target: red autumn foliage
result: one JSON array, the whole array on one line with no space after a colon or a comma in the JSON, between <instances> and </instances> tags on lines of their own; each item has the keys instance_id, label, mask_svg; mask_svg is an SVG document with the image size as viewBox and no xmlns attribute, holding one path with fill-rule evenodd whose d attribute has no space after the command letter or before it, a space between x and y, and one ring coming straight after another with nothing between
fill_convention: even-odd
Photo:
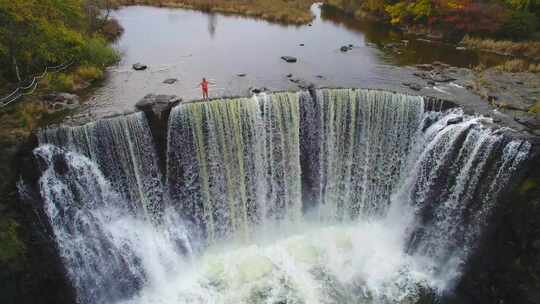
<instances>
[{"instance_id":1,"label":"red autumn foliage","mask_svg":"<svg viewBox=\"0 0 540 304\"><path fill-rule=\"evenodd\" d=\"M470 1L463 1L462 7L458 8L452 8L441 11L438 15L430 17L428 21L430 26L438 27L445 31L456 34L470 33L477 34L491 34L497 32L501 28L508 18L508 11L502 6L498 4L486 3L478 3Z\"/></svg>"}]
</instances>

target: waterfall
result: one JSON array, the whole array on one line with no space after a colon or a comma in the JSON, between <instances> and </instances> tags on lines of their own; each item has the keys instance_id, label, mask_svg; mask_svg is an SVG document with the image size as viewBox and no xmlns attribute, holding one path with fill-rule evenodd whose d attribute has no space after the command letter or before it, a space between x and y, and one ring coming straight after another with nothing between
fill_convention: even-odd
<instances>
[{"instance_id":1,"label":"waterfall","mask_svg":"<svg viewBox=\"0 0 540 304\"><path fill-rule=\"evenodd\" d=\"M45 211L50 220L61 256L65 262L68 274L78 292L78 300L82 303L92 303L118 300L131 295L142 286L144 275L140 268L136 267L138 258L128 246L115 251L116 241L113 236L106 228L107 218L120 214L131 212L127 202L113 191L103 175L94 163L84 156L74 153L67 153L54 146L45 145L36 149L34 153L44 165L44 171L40 181L41 194L44 200Z\"/></svg>"},{"instance_id":2,"label":"waterfall","mask_svg":"<svg viewBox=\"0 0 540 304\"><path fill-rule=\"evenodd\" d=\"M168 187L173 200L180 203L180 213L191 219L196 226L205 230L209 240L216 240L237 231L244 238L256 226L268 220L297 219L301 216L301 201L299 149L299 106L297 93L279 93L257 97L187 104L176 107L170 115L167 172Z\"/></svg>"},{"instance_id":3,"label":"waterfall","mask_svg":"<svg viewBox=\"0 0 540 304\"><path fill-rule=\"evenodd\" d=\"M124 199L130 203L130 207L138 214L157 219L163 206L162 178L160 173L154 144L147 121L143 113L138 113L130 115L103 120L77 127L63 127L41 130L38 134L39 144L52 144L83 155L94 161L110 182L117 193L121 194Z\"/></svg>"},{"instance_id":4,"label":"waterfall","mask_svg":"<svg viewBox=\"0 0 540 304\"><path fill-rule=\"evenodd\" d=\"M317 134L317 138L310 144L317 146L310 149L318 152L315 160L319 184L318 191L319 216L323 218L343 220L356 218L360 216L366 218L383 215L390 202L390 196L398 182L407 155L424 112L423 98L385 92L364 90L341 89L343 90L318 90L315 99L304 98L307 107L317 109L305 126L311 134Z\"/></svg>"},{"instance_id":5,"label":"waterfall","mask_svg":"<svg viewBox=\"0 0 540 304\"><path fill-rule=\"evenodd\" d=\"M489 126L489 119L466 116L459 110L442 113L430 113L425 116L423 124L426 130L418 134L415 153L411 153L406 178L395 198L396 204L411 206L417 216L414 223L408 223L411 233L407 249L410 254L424 256L433 259L436 265L434 271L445 278L446 283L454 283L448 278L457 279L468 256L473 250L501 195L519 173L530 152L531 143L520 140L513 140L504 134L504 130ZM433 125L427 126L428 120Z\"/></svg>"},{"instance_id":6,"label":"waterfall","mask_svg":"<svg viewBox=\"0 0 540 304\"><path fill-rule=\"evenodd\" d=\"M167 133L166 172L160 172L154 142L145 116L141 113L99 121L88 125L43 130L39 133L40 145L34 152L42 170L38 187L61 255L81 303L326 303L416 303L428 294L449 291L458 282L469 257L474 251L500 201L513 189L529 156L531 143L496 125L488 118L465 114L459 108L435 112L422 97L370 90L350 89L320 89L310 92L261 94L250 98L237 98L180 104L170 111Z\"/></svg>"}]
</instances>

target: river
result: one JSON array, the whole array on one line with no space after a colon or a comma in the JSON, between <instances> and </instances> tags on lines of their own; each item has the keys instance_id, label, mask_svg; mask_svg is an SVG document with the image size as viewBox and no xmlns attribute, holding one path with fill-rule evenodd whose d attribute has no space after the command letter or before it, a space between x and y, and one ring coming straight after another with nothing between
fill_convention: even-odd
<instances>
[{"instance_id":1,"label":"river","mask_svg":"<svg viewBox=\"0 0 540 304\"><path fill-rule=\"evenodd\" d=\"M478 64L491 65L497 61L497 56L457 50L454 45L429 42L414 36L407 36L396 30L377 23L359 21L316 4L312 8L315 18L311 24L302 26L282 25L252 18L208 13L191 10L142 6L123 7L115 11L114 15L125 29L123 36L116 42L116 46L123 56L119 65L109 69L107 80L90 99L89 105L93 114L98 117L134 110L134 104L148 93L179 95L184 100L200 99L199 83L204 76L216 84L210 87L210 97L249 95L250 88L266 88L271 91L288 90L297 90L299 85L312 83L320 87L358 87L396 90L407 77L401 67L438 61L459 67L470 67ZM132 65L138 62L149 66L146 71L133 71ZM293 56L299 58L297 63L286 63L280 56ZM353 45L352 49L346 52L339 51L343 45ZM178 79L174 84L166 84L162 82L170 78Z\"/></svg>"}]
</instances>

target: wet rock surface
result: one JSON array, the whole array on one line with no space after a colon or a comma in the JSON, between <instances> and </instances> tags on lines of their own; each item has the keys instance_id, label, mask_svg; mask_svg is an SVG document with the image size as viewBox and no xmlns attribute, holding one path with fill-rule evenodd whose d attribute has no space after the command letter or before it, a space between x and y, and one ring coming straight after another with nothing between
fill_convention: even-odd
<instances>
[{"instance_id":1,"label":"wet rock surface","mask_svg":"<svg viewBox=\"0 0 540 304\"><path fill-rule=\"evenodd\" d=\"M417 83L403 82L405 83L401 83L405 86L411 89L412 90L416 91L420 91L422 89L422 85L421 85Z\"/></svg>"},{"instance_id":2,"label":"wet rock surface","mask_svg":"<svg viewBox=\"0 0 540 304\"><path fill-rule=\"evenodd\" d=\"M516 186L515 190L505 198L497 211L490 230L485 234L470 262L466 265L464 276L458 285L454 294L450 296L448 303L478 303L482 304L501 303L510 303L533 304L540 303L540 280L538 276L540 272L540 230L540 171L535 169L540 166L539 146L534 146L529 162L528 170L523 173L523 179Z\"/></svg>"},{"instance_id":3,"label":"wet rock surface","mask_svg":"<svg viewBox=\"0 0 540 304\"><path fill-rule=\"evenodd\" d=\"M540 135L540 129L538 123L539 118L537 113L533 113L533 108L540 100L540 75L531 73L511 73L503 72L495 68L491 68L483 71L476 71L471 69L454 67L441 63L435 62L431 64L424 64L402 68L397 68L396 72L402 80L400 88L394 89L409 94L419 94L450 101L463 108L467 113L482 115L493 118L495 122L514 129L520 132L525 132L531 135Z\"/></svg>"},{"instance_id":4,"label":"wet rock surface","mask_svg":"<svg viewBox=\"0 0 540 304\"><path fill-rule=\"evenodd\" d=\"M81 102L79 96L69 93L51 93L44 96L43 95L43 99L46 103L48 110L53 112L68 109L74 109L79 106Z\"/></svg>"},{"instance_id":5,"label":"wet rock surface","mask_svg":"<svg viewBox=\"0 0 540 304\"><path fill-rule=\"evenodd\" d=\"M159 114L169 110L177 104L183 100L177 96L173 95L164 95L148 94L135 105L136 109L146 112L152 112L156 115L161 115Z\"/></svg>"},{"instance_id":6,"label":"wet rock surface","mask_svg":"<svg viewBox=\"0 0 540 304\"><path fill-rule=\"evenodd\" d=\"M475 90L480 96L493 102L496 107L506 108L523 111L528 111L534 104L540 100L540 76L537 74L524 72L522 73L511 73L499 71L498 69L489 69L478 73L474 83Z\"/></svg>"}]
</instances>

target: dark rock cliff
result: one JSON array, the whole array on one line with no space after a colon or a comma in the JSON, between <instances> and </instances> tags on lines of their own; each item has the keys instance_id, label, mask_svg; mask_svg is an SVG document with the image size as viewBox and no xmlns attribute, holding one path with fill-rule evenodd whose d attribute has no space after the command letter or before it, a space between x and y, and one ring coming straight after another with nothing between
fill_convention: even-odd
<instances>
[{"instance_id":1,"label":"dark rock cliff","mask_svg":"<svg viewBox=\"0 0 540 304\"><path fill-rule=\"evenodd\" d=\"M9 180L6 187L2 190L4 194L1 198L0 205L0 218L4 221L9 221L17 227L13 238L6 240L1 244L2 250L7 251L7 247L13 247L18 243L22 244L21 249L14 255L8 259L0 261L0 303L11 304L41 303L46 304L62 304L75 303L75 293L66 277L64 268L60 260L50 228L43 214L41 202L38 195L37 182L38 175L37 166L32 157L32 151L37 145L37 140L34 135L25 140L23 138L16 146L16 153L9 155L9 170L5 171L5 178ZM21 177L27 186L19 194L17 184Z\"/></svg>"},{"instance_id":2,"label":"dark rock cliff","mask_svg":"<svg viewBox=\"0 0 540 304\"><path fill-rule=\"evenodd\" d=\"M465 273L456 290L456 294L448 297L458 303L474 303L478 304L509 303L518 303L527 304L540 303L540 142L538 138L534 143L533 150L528 163L527 170L523 172L522 179L515 181L514 188L502 201L490 225L490 230L485 233L483 239L479 242L479 246L465 268Z\"/></svg>"}]
</instances>

